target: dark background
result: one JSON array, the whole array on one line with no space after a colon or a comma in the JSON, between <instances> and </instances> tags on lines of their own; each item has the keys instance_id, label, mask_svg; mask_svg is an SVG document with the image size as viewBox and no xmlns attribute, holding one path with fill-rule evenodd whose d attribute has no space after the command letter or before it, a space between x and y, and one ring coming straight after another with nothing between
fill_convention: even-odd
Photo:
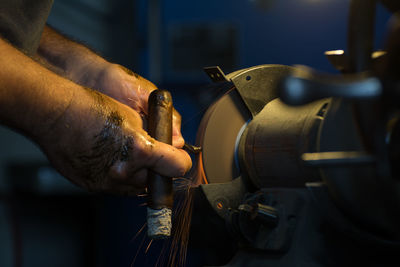
<instances>
[{"instance_id":1,"label":"dark background","mask_svg":"<svg viewBox=\"0 0 400 267\"><path fill-rule=\"evenodd\" d=\"M323 55L325 50L346 49L346 28L349 0L212 0L192 1L170 0L56 0L48 21L51 25L68 35L86 44L111 61L124 65L164 88L172 91L176 107L184 117L182 126L184 137L194 144L198 124L204 111L215 99L216 92L207 89L208 79L201 69L206 66L219 65L225 73L260 64L302 64L327 72L335 72ZM161 244L154 244L145 252L148 243L143 232L132 240L145 221L145 208L141 207L142 199L89 194L78 189L56 173L36 146L23 137L5 128L0 129L0 267L69 266L130 266L135 259L134 266L154 266L160 253ZM380 5L377 12L375 49L382 48L389 13ZM196 254L192 252L189 257L189 266L197 266Z\"/></svg>"}]
</instances>

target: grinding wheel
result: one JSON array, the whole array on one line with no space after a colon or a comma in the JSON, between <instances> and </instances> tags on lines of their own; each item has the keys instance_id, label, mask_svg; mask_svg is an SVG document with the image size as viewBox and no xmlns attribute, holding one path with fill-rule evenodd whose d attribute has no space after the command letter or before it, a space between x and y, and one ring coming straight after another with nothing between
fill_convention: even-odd
<instances>
[{"instance_id":1,"label":"grinding wheel","mask_svg":"<svg viewBox=\"0 0 400 267\"><path fill-rule=\"evenodd\" d=\"M197 178L197 182L208 183L222 183L229 182L241 175L236 158L238 144L243 132L246 128L247 123L261 111L267 103L278 97L278 85L280 80L291 72L293 68L288 66L271 64L266 64L252 67L236 71L227 75L217 72L221 69L214 70L218 77L224 77L226 82L230 82L232 87L228 92L214 103L207 111L200 124L196 142L198 146L202 147L202 153L198 155Z\"/></svg>"},{"instance_id":2,"label":"grinding wheel","mask_svg":"<svg viewBox=\"0 0 400 267\"><path fill-rule=\"evenodd\" d=\"M235 162L236 144L240 137L242 130L247 123L252 118L250 113L236 89L234 87L218 100L208 109L201 122L198 131L196 143L202 147L202 152L199 156L198 162L200 171L203 177L204 183L222 183L231 181L240 175L239 168Z\"/></svg>"}]
</instances>

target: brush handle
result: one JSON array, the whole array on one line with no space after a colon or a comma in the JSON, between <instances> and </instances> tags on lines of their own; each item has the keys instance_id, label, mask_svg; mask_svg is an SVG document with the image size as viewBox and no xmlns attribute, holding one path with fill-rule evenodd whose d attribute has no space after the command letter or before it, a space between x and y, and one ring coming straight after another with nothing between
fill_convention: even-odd
<instances>
[{"instance_id":1,"label":"brush handle","mask_svg":"<svg viewBox=\"0 0 400 267\"><path fill-rule=\"evenodd\" d=\"M149 169L148 180L148 189L149 195L147 213L148 236L152 239L164 239L170 237L172 226L171 219L172 215L173 197L173 187L172 178L162 176L150 170ZM148 126L148 132L155 140L169 144L172 144L172 125L173 107L171 94L167 91L158 89L152 92L149 97L148 103L149 107Z\"/></svg>"},{"instance_id":2,"label":"brush handle","mask_svg":"<svg viewBox=\"0 0 400 267\"><path fill-rule=\"evenodd\" d=\"M171 94L168 91L157 89L150 94L148 103L149 107L148 122L148 132L155 140L169 144L172 144L172 124L173 106ZM152 171L149 171L148 180L148 188L150 197L148 205L153 209L172 208L173 200L173 196L172 177L164 177Z\"/></svg>"}]
</instances>

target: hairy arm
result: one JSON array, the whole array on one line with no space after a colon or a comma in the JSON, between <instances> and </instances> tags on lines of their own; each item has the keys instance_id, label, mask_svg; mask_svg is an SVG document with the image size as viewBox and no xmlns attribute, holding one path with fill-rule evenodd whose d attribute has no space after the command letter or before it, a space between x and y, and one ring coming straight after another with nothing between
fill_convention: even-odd
<instances>
[{"instance_id":1,"label":"hairy arm","mask_svg":"<svg viewBox=\"0 0 400 267\"><path fill-rule=\"evenodd\" d=\"M77 84L56 74L39 64L16 49L5 41L0 39L0 113L0 122L23 133L38 144L58 171L73 182L92 191L107 191L128 194L133 194L143 189L146 183L147 170L151 169L163 175L170 176L182 176L191 165L190 158L184 151L168 145L160 143L149 137L142 127L142 119L137 112L105 95Z\"/></svg>"},{"instance_id":2,"label":"hairy arm","mask_svg":"<svg viewBox=\"0 0 400 267\"><path fill-rule=\"evenodd\" d=\"M68 39L60 34L50 27L46 26L43 32L38 52L39 61L52 70L83 86L94 89L107 95L122 103L127 105L142 115L146 115L148 110L147 101L150 93L157 88L153 83L122 66L107 61L83 45ZM180 128L181 124L181 117L179 113L174 110L173 125L173 144L175 147L182 148L184 144L184 140L181 134Z\"/></svg>"},{"instance_id":3,"label":"hairy arm","mask_svg":"<svg viewBox=\"0 0 400 267\"><path fill-rule=\"evenodd\" d=\"M6 41L0 38L0 56L2 60L0 62L0 106L1 110L0 115L1 123L19 130L28 135L35 140L40 139L44 132L49 131L51 127L62 115L68 107L79 87L70 81L62 78L44 68L12 46Z\"/></svg>"},{"instance_id":4,"label":"hairy arm","mask_svg":"<svg viewBox=\"0 0 400 267\"><path fill-rule=\"evenodd\" d=\"M111 64L85 46L69 39L57 32L49 26L45 26L37 53L41 63L42 63L53 71L77 83L90 88L94 88L104 72Z\"/></svg>"}]
</instances>

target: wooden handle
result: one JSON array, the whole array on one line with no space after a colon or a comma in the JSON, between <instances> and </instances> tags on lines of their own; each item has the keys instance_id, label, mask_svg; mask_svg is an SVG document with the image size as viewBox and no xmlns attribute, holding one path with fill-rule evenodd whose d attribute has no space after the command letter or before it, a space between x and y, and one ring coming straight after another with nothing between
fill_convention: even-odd
<instances>
[{"instance_id":1,"label":"wooden handle","mask_svg":"<svg viewBox=\"0 0 400 267\"><path fill-rule=\"evenodd\" d=\"M157 89L150 94L148 102L149 107L148 124L148 132L155 140L172 145L172 126L173 106L171 94L168 91ZM148 180L149 201L148 204L150 208L158 210L163 208L167 208L171 209L173 204L173 186L171 177L165 177L151 171L149 171Z\"/></svg>"}]
</instances>

